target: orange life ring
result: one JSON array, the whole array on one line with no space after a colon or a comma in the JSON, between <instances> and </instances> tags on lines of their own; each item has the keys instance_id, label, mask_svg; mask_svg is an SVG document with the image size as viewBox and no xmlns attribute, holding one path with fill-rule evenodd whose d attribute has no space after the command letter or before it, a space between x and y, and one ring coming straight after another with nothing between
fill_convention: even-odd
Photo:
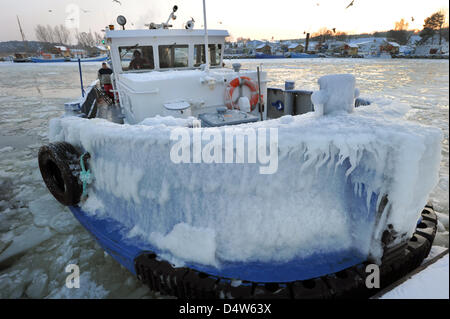
<instances>
[{"instance_id":1,"label":"orange life ring","mask_svg":"<svg viewBox=\"0 0 450 319\"><path fill-rule=\"evenodd\" d=\"M250 90L252 95L250 99L251 111L253 111L261 98L262 101L263 96L259 97L258 90L258 86L248 77L242 76L234 79L230 82L226 90L226 96L225 103L228 109L234 109L238 107L232 98L235 89L241 85L241 84L247 86Z\"/></svg>"}]
</instances>

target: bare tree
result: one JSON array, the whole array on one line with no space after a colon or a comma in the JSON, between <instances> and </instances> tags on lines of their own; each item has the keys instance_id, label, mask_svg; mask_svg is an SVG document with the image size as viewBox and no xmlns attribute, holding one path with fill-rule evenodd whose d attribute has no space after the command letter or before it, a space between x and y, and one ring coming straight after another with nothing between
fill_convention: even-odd
<instances>
[{"instance_id":1,"label":"bare tree","mask_svg":"<svg viewBox=\"0 0 450 319\"><path fill-rule=\"evenodd\" d=\"M104 38L104 36L97 32L95 32L94 35L95 40L96 44L101 44Z\"/></svg>"},{"instance_id":2,"label":"bare tree","mask_svg":"<svg viewBox=\"0 0 450 319\"><path fill-rule=\"evenodd\" d=\"M403 18L400 21L396 22L395 23L395 27L394 31L404 31L408 30L409 24L410 23L406 22Z\"/></svg>"},{"instance_id":3,"label":"bare tree","mask_svg":"<svg viewBox=\"0 0 450 319\"><path fill-rule=\"evenodd\" d=\"M346 32L342 32L338 31L339 32L334 33L334 38L339 41L347 41L347 40L349 37L347 33Z\"/></svg>"},{"instance_id":4,"label":"bare tree","mask_svg":"<svg viewBox=\"0 0 450 319\"><path fill-rule=\"evenodd\" d=\"M47 42L51 43L55 43L56 41L54 29L49 25L48 25L44 28L46 28L47 32L48 41Z\"/></svg>"},{"instance_id":5,"label":"bare tree","mask_svg":"<svg viewBox=\"0 0 450 319\"><path fill-rule=\"evenodd\" d=\"M387 32L386 36L389 40L394 41L402 45L406 45L408 42L410 38L411 34L412 33L408 31L409 23L405 21L406 20L402 18L399 22L395 22L395 26L394 30L391 30Z\"/></svg>"},{"instance_id":6,"label":"bare tree","mask_svg":"<svg viewBox=\"0 0 450 319\"><path fill-rule=\"evenodd\" d=\"M327 28L326 27L322 27L316 32L311 35L311 38L316 39L320 42L322 43L332 38L333 34L333 32Z\"/></svg>"},{"instance_id":7,"label":"bare tree","mask_svg":"<svg viewBox=\"0 0 450 319\"><path fill-rule=\"evenodd\" d=\"M54 29L55 40L60 43L63 44L68 44L70 40L71 33L70 30L63 25L58 25L60 26L55 26Z\"/></svg>"},{"instance_id":8,"label":"bare tree","mask_svg":"<svg viewBox=\"0 0 450 319\"><path fill-rule=\"evenodd\" d=\"M50 42L49 39L48 31L46 27L42 25L37 25L35 29L35 34L38 41L43 42Z\"/></svg>"},{"instance_id":9,"label":"bare tree","mask_svg":"<svg viewBox=\"0 0 450 319\"><path fill-rule=\"evenodd\" d=\"M96 43L96 41L93 36L92 33L81 32L76 34L76 38L79 46L85 49L88 49L94 47Z\"/></svg>"}]
</instances>

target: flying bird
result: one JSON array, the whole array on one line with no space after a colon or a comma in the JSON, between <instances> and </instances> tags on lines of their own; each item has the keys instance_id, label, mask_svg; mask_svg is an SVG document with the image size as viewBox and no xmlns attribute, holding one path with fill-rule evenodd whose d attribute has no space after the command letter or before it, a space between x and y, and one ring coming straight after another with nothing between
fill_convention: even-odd
<instances>
[{"instance_id":1,"label":"flying bird","mask_svg":"<svg viewBox=\"0 0 450 319\"><path fill-rule=\"evenodd\" d=\"M81 10L83 13L87 13L91 11L87 10L85 10L81 8Z\"/></svg>"},{"instance_id":2,"label":"flying bird","mask_svg":"<svg viewBox=\"0 0 450 319\"><path fill-rule=\"evenodd\" d=\"M119 3L117 4L121 5L121 2L118 0L111 0L114 2Z\"/></svg>"},{"instance_id":3,"label":"flying bird","mask_svg":"<svg viewBox=\"0 0 450 319\"><path fill-rule=\"evenodd\" d=\"M348 9L349 7L354 5L354 1L356 0L352 0L350 4L345 8Z\"/></svg>"},{"instance_id":4,"label":"flying bird","mask_svg":"<svg viewBox=\"0 0 450 319\"><path fill-rule=\"evenodd\" d=\"M414 20L414 17L411 17L411 21L414 22L415 18Z\"/></svg>"}]
</instances>

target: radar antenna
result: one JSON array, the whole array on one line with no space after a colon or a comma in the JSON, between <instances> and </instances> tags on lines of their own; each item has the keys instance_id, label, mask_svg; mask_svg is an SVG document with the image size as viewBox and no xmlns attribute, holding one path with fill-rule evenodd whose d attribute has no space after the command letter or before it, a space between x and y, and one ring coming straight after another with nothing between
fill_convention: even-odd
<instances>
[{"instance_id":1,"label":"radar antenna","mask_svg":"<svg viewBox=\"0 0 450 319\"><path fill-rule=\"evenodd\" d=\"M174 26L168 23L172 20L176 20L177 16L175 14L177 11L179 6L175 5L172 10L171 15L170 13L169 17L166 22L160 23L162 24L158 24L152 23L154 22L147 24L144 25L150 28L148 29L167 29L171 27L173 27Z\"/></svg>"}]
</instances>

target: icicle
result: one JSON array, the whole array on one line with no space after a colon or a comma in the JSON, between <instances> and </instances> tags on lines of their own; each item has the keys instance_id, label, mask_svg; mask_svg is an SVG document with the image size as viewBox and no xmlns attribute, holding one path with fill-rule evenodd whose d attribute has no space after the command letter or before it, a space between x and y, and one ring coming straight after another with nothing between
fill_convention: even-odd
<instances>
[{"instance_id":1,"label":"icicle","mask_svg":"<svg viewBox=\"0 0 450 319\"><path fill-rule=\"evenodd\" d=\"M372 194L372 190L370 186L366 186L366 208L367 206L368 216L370 213L370 205Z\"/></svg>"}]
</instances>

